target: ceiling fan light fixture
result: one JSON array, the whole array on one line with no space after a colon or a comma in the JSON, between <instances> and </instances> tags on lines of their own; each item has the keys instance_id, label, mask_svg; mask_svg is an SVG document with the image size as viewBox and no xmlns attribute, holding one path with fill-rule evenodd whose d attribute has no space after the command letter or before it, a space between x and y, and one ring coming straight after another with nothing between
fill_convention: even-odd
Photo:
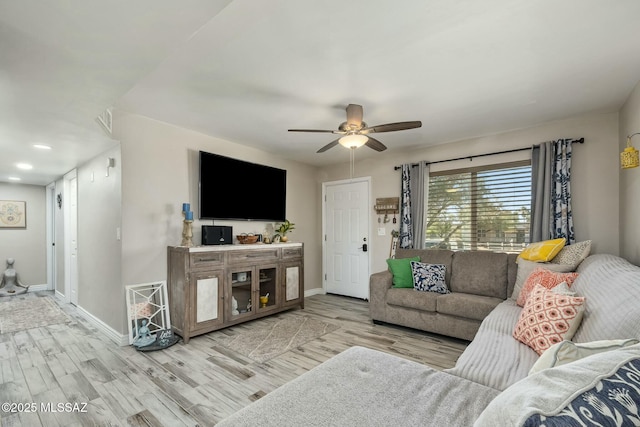
<instances>
[{"instance_id":1,"label":"ceiling fan light fixture","mask_svg":"<svg viewBox=\"0 0 640 427\"><path fill-rule=\"evenodd\" d=\"M368 141L368 137L366 135L356 134L351 134L340 138L339 141L340 145L344 146L344 147L352 149L358 148L364 145Z\"/></svg>"}]
</instances>

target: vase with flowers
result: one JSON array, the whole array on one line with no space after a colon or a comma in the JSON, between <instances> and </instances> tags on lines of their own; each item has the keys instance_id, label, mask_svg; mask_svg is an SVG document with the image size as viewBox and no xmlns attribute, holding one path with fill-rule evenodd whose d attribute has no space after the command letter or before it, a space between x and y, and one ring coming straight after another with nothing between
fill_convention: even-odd
<instances>
[{"instance_id":1,"label":"vase with flowers","mask_svg":"<svg viewBox=\"0 0 640 427\"><path fill-rule=\"evenodd\" d=\"M280 237L280 241L283 242L287 242L289 238L285 235L290 232L295 228L295 224L286 219L285 220L285 221L278 226L275 230L278 234Z\"/></svg>"}]
</instances>

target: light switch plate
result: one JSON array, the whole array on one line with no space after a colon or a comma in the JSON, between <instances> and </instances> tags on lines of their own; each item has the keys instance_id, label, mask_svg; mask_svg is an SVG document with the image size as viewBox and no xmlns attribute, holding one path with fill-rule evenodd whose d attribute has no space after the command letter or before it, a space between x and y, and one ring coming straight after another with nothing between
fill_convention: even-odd
<instances>
[{"instance_id":1,"label":"light switch plate","mask_svg":"<svg viewBox=\"0 0 640 427\"><path fill-rule=\"evenodd\" d=\"M383 236L386 235L386 228L382 227L379 227L378 230L378 234L379 236Z\"/></svg>"}]
</instances>

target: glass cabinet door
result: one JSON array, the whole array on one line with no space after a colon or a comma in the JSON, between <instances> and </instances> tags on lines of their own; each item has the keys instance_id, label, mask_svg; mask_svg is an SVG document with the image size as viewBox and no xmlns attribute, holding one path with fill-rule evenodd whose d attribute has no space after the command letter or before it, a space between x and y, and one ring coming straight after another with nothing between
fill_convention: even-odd
<instances>
[{"instance_id":1,"label":"glass cabinet door","mask_svg":"<svg viewBox=\"0 0 640 427\"><path fill-rule=\"evenodd\" d=\"M258 268L258 312L272 309L278 306L279 295L278 286L278 271L276 265L270 265L266 266L262 266Z\"/></svg>"},{"instance_id":2,"label":"glass cabinet door","mask_svg":"<svg viewBox=\"0 0 640 427\"><path fill-rule=\"evenodd\" d=\"M250 267L232 270L230 273L230 289L231 289L228 310L231 320L240 317L248 316L255 312L254 301L252 300L253 292L253 277L254 269Z\"/></svg>"}]
</instances>

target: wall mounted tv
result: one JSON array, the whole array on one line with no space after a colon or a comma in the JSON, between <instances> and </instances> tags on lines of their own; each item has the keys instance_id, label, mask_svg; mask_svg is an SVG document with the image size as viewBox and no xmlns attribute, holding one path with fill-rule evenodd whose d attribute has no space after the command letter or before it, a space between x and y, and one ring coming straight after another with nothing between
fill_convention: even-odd
<instances>
[{"instance_id":1,"label":"wall mounted tv","mask_svg":"<svg viewBox=\"0 0 640 427\"><path fill-rule=\"evenodd\" d=\"M199 156L199 195L200 219L254 220L284 222L286 215L286 170L276 168L200 151Z\"/></svg>"}]
</instances>

